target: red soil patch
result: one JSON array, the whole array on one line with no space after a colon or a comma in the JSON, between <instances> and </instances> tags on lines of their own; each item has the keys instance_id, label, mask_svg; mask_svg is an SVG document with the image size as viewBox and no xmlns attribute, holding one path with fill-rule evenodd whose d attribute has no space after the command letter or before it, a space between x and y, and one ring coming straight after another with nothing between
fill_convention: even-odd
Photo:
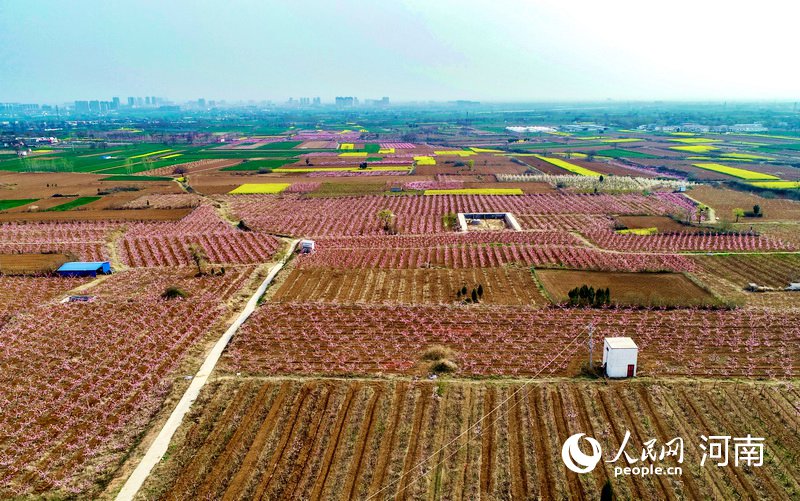
<instances>
[{"instance_id":1,"label":"red soil patch","mask_svg":"<svg viewBox=\"0 0 800 501\"><path fill-rule=\"evenodd\" d=\"M682 274L672 273L630 273L565 270L536 270L536 276L555 301L560 302L568 302L568 293L571 289L585 285L596 288L609 288L612 304L627 305L653 305L662 306L712 304L716 303L714 297Z\"/></svg>"}]
</instances>

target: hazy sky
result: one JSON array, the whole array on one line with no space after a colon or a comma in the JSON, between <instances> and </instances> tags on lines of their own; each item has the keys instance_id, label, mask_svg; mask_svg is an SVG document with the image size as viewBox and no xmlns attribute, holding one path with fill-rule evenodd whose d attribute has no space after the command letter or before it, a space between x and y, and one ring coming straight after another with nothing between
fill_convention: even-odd
<instances>
[{"instance_id":1,"label":"hazy sky","mask_svg":"<svg viewBox=\"0 0 800 501\"><path fill-rule=\"evenodd\" d=\"M289 97L355 95L362 99L390 96L393 101L471 99L487 101L626 99L800 99L800 71L797 34L800 9L798 2L765 0L755 2L692 0L651 1L503 0L316 0L248 1L162 0L156 1L0 0L0 101L57 102L83 99L154 95L180 100L189 98L283 100Z\"/></svg>"}]
</instances>

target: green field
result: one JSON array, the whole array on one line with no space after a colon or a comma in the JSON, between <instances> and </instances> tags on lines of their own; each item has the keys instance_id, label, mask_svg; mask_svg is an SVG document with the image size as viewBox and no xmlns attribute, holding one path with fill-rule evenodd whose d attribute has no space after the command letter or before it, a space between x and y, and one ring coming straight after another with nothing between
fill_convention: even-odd
<instances>
[{"instance_id":1,"label":"green field","mask_svg":"<svg viewBox=\"0 0 800 501\"><path fill-rule=\"evenodd\" d=\"M511 150L527 150L546 149L557 148L570 149L588 147L598 147L608 146L600 142L591 142L579 143L581 142L569 143L542 142L544 143L512 143L508 145Z\"/></svg>"},{"instance_id":2,"label":"green field","mask_svg":"<svg viewBox=\"0 0 800 501\"><path fill-rule=\"evenodd\" d=\"M606 150L601 150L594 153L598 156L603 156L613 158L658 158L657 156L632 150L620 149L610 149Z\"/></svg>"},{"instance_id":3,"label":"green field","mask_svg":"<svg viewBox=\"0 0 800 501\"><path fill-rule=\"evenodd\" d=\"M141 144L127 147L116 147L105 149L89 149L69 150L37 157L17 158L0 161L0 170L19 172L70 172L89 173L98 172L111 173L118 170L122 173L137 172L176 164L184 162L184 153L200 148L179 148L161 144ZM157 159L153 155L171 156L179 153L182 155L162 160Z\"/></svg>"},{"instance_id":4,"label":"green field","mask_svg":"<svg viewBox=\"0 0 800 501\"><path fill-rule=\"evenodd\" d=\"M759 150L770 151L790 150L795 151L800 151L800 143L791 143L789 144L772 144L758 147Z\"/></svg>"},{"instance_id":5,"label":"green field","mask_svg":"<svg viewBox=\"0 0 800 501\"><path fill-rule=\"evenodd\" d=\"M378 153L380 149L380 145L377 143L366 143L364 146L364 150L368 153Z\"/></svg>"},{"instance_id":6,"label":"green field","mask_svg":"<svg viewBox=\"0 0 800 501\"><path fill-rule=\"evenodd\" d=\"M74 200L46 209L46 211L67 211L96 201L101 199L103 197L90 196L85 197L80 197Z\"/></svg>"},{"instance_id":7,"label":"green field","mask_svg":"<svg viewBox=\"0 0 800 501\"><path fill-rule=\"evenodd\" d=\"M35 202L39 199L8 199L6 200L0 200L0 211L6 210L24 205Z\"/></svg>"},{"instance_id":8,"label":"green field","mask_svg":"<svg viewBox=\"0 0 800 501\"><path fill-rule=\"evenodd\" d=\"M265 159L249 160L237 165L223 168L221 171L257 171L263 169L267 169L269 170L282 167L282 166L294 163L297 158L267 158Z\"/></svg>"},{"instance_id":9,"label":"green field","mask_svg":"<svg viewBox=\"0 0 800 501\"><path fill-rule=\"evenodd\" d=\"M263 150L288 150L294 148L302 143L301 141L281 141L279 142L269 143L262 146L256 149Z\"/></svg>"}]
</instances>

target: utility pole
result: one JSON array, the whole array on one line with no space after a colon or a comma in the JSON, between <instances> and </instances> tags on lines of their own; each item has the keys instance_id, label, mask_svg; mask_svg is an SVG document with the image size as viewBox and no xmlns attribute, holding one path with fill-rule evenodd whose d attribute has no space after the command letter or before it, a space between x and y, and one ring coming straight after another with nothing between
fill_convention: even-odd
<instances>
[{"instance_id":1,"label":"utility pole","mask_svg":"<svg viewBox=\"0 0 800 501\"><path fill-rule=\"evenodd\" d=\"M589 322L588 326L589 338L589 371L593 370L593 349L594 345L593 332L593 324Z\"/></svg>"}]
</instances>

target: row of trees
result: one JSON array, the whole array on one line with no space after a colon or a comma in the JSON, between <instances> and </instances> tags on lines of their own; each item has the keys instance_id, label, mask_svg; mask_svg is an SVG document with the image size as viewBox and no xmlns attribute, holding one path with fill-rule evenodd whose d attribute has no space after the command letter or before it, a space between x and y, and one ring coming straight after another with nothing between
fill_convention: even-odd
<instances>
[{"instance_id":1,"label":"row of trees","mask_svg":"<svg viewBox=\"0 0 800 501\"><path fill-rule=\"evenodd\" d=\"M733 209L733 215L736 219L737 224L740 218L745 216L750 217L763 217L763 213L760 205L756 204L753 208L751 212L745 212L744 209L738 208Z\"/></svg>"},{"instance_id":2,"label":"row of trees","mask_svg":"<svg viewBox=\"0 0 800 501\"><path fill-rule=\"evenodd\" d=\"M611 299L609 287L604 289L600 288L596 290L591 286L584 285L580 287L575 287L568 292L569 302L569 306L586 307L600 307L611 304Z\"/></svg>"},{"instance_id":3,"label":"row of trees","mask_svg":"<svg viewBox=\"0 0 800 501\"><path fill-rule=\"evenodd\" d=\"M469 292L466 285L462 286L462 288L458 290L456 294L457 300L461 301L465 303L479 303L482 298L484 290L481 283L479 284Z\"/></svg>"}]
</instances>

